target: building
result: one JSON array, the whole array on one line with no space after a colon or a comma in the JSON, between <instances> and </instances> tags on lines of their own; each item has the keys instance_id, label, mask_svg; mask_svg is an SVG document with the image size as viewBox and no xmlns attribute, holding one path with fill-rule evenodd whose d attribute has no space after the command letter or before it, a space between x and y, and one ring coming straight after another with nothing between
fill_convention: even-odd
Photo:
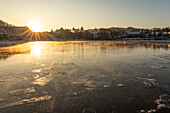
<instances>
[{"instance_id":1,"label":"building","mask_svg":"<svg viewBox=\"0 0 170 113\"><path fill-rule=\"evenodd\" d=\"M128 38L136 38L140 37L141 33L142 32L136 32L132 31L134 32L130 31L128 31L125 33L125 37Z\"/></svg>"},{"instance_id":2,"label":"building","mask_svg":"<svg viewBox=\"0 0 170 113\"><path fill-rule=\"evenodd\" d=\"M162 32L163 37L164 36L167 36L168 34L168 32Z\"/></svg>"},{"instance_id":3,"label":"building","mask_svg":"<svg viewBox=\"0 0 170 113\"><path fill-rule=\"evenodd\" d=\"M82 32L84 32L84 28L82 27L81 26L80 32L84 33Z\"/></svg>"},{"instance_id":4,"label":"building","mask_svg":"<svg viewBox=\"0 0 170 113\"><path fill-rule=\"evenodd\" d=\"M79 33L81 31L78 29L73 28L71 31L73 33Z\"/></svg>"},{"instance_id":5,"label":"building","mask_svg":"<svg viewBox=\"0 0 170 113\"><path fill-rule=\"evenodd\" d=\"M0 40L5 39L9 38L8 37L8 35L4 28L0 28Z\"/></svg>"},{"instance_id":6,"label":"building","mask_svg":"<svg viewBox=\"0 0 170 113\"><path fill-rule=\"evenodd\" d=\"M79 28L77 29L73 28L71 31L73 33L80 33L78 32L84 33L84 28L82 26L80 30Z\"/></svg>"},{"instance_id":7,"label":"building","mask_svg":"<svg viewBox=\"0 0 170 113\"><path fill-rule=\"evenodd\" d=\"M11 27L10 30L7 31L8 33L9 38L12 39L20 39L20 40L25 37L27 33L31 32L31 30L26 26L22 26L24 27L20 26L18 27Z\"/></svg>"},{"instance_id":8,"label":"building","mask_svg":"<svg viewBox=\"0 0 170 113\"><path fill-rule=\"evenodd\" d=\"M93 38L96 39L98 38L98 34L101 32L96 30L92 30L90 31L89 31Z\"/></svg>"},{"instance_id":9,"label":"building","mask_svg":"<svg viewBox=\"0 0 170 113\"><path fill-rule=\"evenodd\" d=\"M58 35L64 33L66 31L62 28L58 29L57 29L55 33Z\"/></svg>"},{"instance_id":10,"label":"building","mask_svg":"<svg viewBox=\"0 0 170 113\"><path fill-rule=\"evenodd\" d=\"M14 40L20 39L20 40L24 37L25 37L27 33L31 32L31 30L26 26L21 26L17 27L2 27L0 28L1 32L1 35L3 30L3 34L5 34L3 38L8 39L13 39L11 40L16 39Z\"/></svg>"}]
</instances>

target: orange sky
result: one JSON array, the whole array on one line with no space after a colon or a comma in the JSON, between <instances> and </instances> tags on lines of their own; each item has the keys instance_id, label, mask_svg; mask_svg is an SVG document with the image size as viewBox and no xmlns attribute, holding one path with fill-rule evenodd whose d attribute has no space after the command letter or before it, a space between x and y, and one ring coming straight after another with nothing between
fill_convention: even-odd
<instances>
[{"instance_id":1,"label":"orange sky","mask_svg":"<svg viewBox=\"0 0 170 113\"><path fill-rule=\"evenodd\" d=\"M42 25L44 30L56 29L61 27L66 28L70 28L74 27L77 28L82 26L86 29L98 27L113 27L111 26L120 27L127 27L127 26L147 28L158 27L165 27L170 26L170 17L169 13L170 9L169 4L170 4L170 0L114 0L2 0L0 10L1 15L1 19L15 25L21 25L19 26L29 25L30 22L35 21L39 21Z\"/></svg>"}]
</instances>

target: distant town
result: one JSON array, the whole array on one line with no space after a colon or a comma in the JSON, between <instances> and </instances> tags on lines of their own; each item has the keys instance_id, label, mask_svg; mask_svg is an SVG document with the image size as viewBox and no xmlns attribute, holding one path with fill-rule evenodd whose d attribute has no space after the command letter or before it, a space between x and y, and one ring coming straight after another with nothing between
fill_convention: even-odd
<instances>
[{"instance_id":1,"label":"distant town","mask_svg":"<svg viewBox=\"0 0 170 113\"><path fill-rule=\"evenodd\" d=\"M85 30L83 27L78 28L66 29L62 28L58 29L51 29L51 31L47 31L36 33L32 32L27 26L15 26L1 20L0 21L0 40L3 41L23 40L24 41L38 41L45 40L43 41L51 40L49 41L62 40L77 40L81 39L86 40L170 40L170 28L168 27L162 28L158 28L146 29L130 27L124 28L119 27L103 28L97 28Z\"/></svg>"}]
</instances>

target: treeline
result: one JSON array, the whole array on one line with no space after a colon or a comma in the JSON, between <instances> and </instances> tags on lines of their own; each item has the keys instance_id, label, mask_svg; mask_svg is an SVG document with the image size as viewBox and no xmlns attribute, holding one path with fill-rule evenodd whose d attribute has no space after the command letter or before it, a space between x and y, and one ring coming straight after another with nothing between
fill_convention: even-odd
<instances>
[{"instance_id":1,"label":"treeline","mask_svg":"<svg viewBox=\"0 0 170 113\"><path fill-rule=\"evenodd\" d=\"M14 25L8 23L3 21L4 20L0 20L0 27L14 27Z\"/></svg>"},{"instance_id":2,"label":"treeline","mask_svg":"<svg viewBox=\"0 0 170 113\"><path fill-rule=\"evenodd\" d=\"M92 35L89 33L91 32L85 31L83 33L81 32L73 33L69 30L67 29L63 31L60 32L60 33L53 35L58 39L63 39L61 38L72 39L92 39Z\"/></svg>"}]
</instances>

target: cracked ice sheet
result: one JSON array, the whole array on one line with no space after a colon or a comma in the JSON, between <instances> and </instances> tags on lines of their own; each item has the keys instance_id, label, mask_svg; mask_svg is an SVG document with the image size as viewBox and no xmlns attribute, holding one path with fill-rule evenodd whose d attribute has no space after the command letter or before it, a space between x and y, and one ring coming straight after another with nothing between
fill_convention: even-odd
<instances>
[{"instance_id":1,"label":"cracked ice sheet","mask_svg":"<svg viewBox=\"0 0 170 113\"><path fill-rule=\"evenodd\" d=\"M103 75L87 75L82 77L81 77L74 80L72 82L73 85L79 84L89 88L92 88L103 87L107 85L107 86L111 86L113 81L114 81L117 79L110 76L107 77Z\"/></svg>"}]
</instances>

